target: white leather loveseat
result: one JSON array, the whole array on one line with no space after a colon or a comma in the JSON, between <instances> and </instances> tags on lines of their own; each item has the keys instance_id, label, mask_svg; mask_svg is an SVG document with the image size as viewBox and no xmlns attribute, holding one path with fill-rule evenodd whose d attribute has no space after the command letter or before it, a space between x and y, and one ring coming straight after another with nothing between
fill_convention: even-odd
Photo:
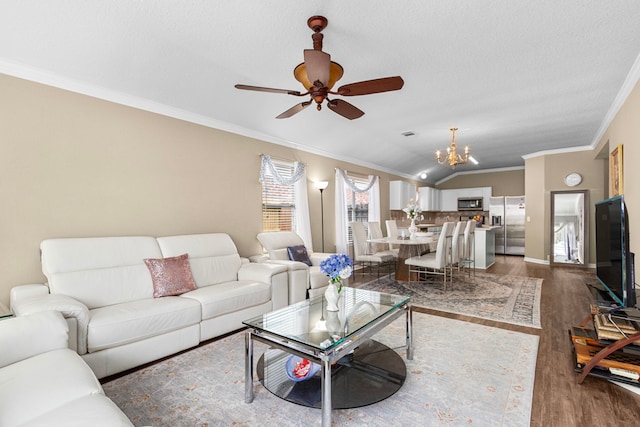
<instances>
[{"instance_id":1,"label":"white leather loveseat","mask_svg":"<svg viewBox=\"0 0 640 427\"><path fill-rule=\"evenodd\" d=\"M18 316L46 310L59 310L68 321L70 329L69 346L79 353L100 379L195 346L200 342L241 328L244 320L288 305L287 273L285 267L272 264L256 264L240 257L230 236L224 233L210 233L156 238L147 236L54 239L41 242L42 268L49 283L42 285L23 285L12 288L10 297L13 311ZM151 268L145 263L145 259L161 264L166 261L179 262L180 269L179 276L189 275L195 283L192 289L178 295L154 297L158 284L168 273L162 270L152 280ZM182 257L161 260L188 254L188 262Z\"/></svg>"},{"instance_id":2,"label":"white leather loveseat","mask_svg":"<svg viewBox=\"0 0 640 427\"><path fill-rule=\"evenodd\" d=\"M104 393L100 384L93 372L77 353L68 348L68 326L60 313L53 311L47 311L0 321L0 426L6 427L23 426L74 427L99 426L110 427L133 426L126 416Z\"/></svg>"},{"instance_id":3,"label":"white leather loveseat","mask_svg":"<svg viewBox=\"0 0 640 427\"><path fill-rule=\"evenodd\" d=\"M306 249L311 266L299 261L295 261L290 259L288 251L288 247L304 246L303 240L297 233L288 231L278 231L274 232L264 232L257 235L258 240L267 252L266 262L284 265L288 268L289 280L289 305L323 293L329 285L329 278L320 269L320 262L334 254L328 253L313 252L308 248L304 248ZM348 284L345 279L343 283Z\"/></svg>"}]
</instances>

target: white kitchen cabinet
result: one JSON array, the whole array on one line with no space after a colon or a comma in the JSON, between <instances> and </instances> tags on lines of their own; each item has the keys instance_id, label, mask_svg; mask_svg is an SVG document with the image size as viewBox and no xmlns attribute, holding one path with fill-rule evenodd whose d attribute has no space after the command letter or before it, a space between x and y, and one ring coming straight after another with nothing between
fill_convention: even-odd
<instances>
[{"instance_id":1,"label":"white kitchen cabinet","mask_svg":"<svg viewBox=\"0 0 640 427\"><path fill-rule=\"evenodd\" d=\"M423 211L441 211L441 190L431 187L420 187L418 190L419 196L418 198L420 207Z\"/></svg>"},{"instance_id":2,"label":"white kitchen cabinet","mask_svg":"<svg viewBox=\"0 0 640 427\"><path fill-rule=\"evenodd\" d=\"M457 201L458 197L465 197L460 195L462 190L463 189L446 189L441 191L441 210L445 212L453 212L458 210L457 205Z\"/></svg>"},{"instance_id":3,"label":"white kitchen cabinet","mask_svg":"<svg viewBox=\"0 0 640 427\"><path fill-rule=\"evenodd\" d=\"M492 196L492 187L482 187L483 191L482 198L483 196L483 210L488 211L489 209L490 204L490 200Z\"/></svg>"},{"instance_id":4,"label":"white kitchen cabinet","mask_svg":"<svg viewBox=\"0 0 640 427\"><path fill-rule=\"evenodd\" d=\"M400 210L406 207L409 201L416 198L416 185L403 181L397 181L390 181L390 210Z\"/></svg>"}]
</instances>

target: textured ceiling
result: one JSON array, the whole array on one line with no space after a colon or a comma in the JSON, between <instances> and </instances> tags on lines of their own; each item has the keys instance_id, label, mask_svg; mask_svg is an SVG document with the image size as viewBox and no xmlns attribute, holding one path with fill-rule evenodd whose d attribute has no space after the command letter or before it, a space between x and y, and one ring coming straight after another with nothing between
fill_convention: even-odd
<instances>
[{"instance_id":1,"label":"textured ceiling","mask_svg":"<svg viewBox=\"0 0 640 427\"><path fill-rule=\"evenodd\" d=\"M640 2L636 0L570 0L533 2L520 0L403 0L298 1L290 0L187 1L79 0L58 1L4 0L0 5L0 72L9 74L211 126L410 177L427 170L427 182L437 182L454 172L434 162L433 151L448 146L451 126L458 126L457 144L469 146L480 164L457 167L455 172L522 166L524 155L542 151L593 146L623 93L638 80L640 41ZM406 83L401 91L347 98L367 114L352 122L325 108L318 113L313 106L288 119L278 120L274 117L304 99L286 95L236 90L235 83L304 91L291 72L303 59L303 50L312 48L311 32L305 21L312 15L325 15L330 23L324 31L324 51L345 68L338 85L400 74ZM414 137L400 135L412 130Z\"/></svg>"}]
</instances>

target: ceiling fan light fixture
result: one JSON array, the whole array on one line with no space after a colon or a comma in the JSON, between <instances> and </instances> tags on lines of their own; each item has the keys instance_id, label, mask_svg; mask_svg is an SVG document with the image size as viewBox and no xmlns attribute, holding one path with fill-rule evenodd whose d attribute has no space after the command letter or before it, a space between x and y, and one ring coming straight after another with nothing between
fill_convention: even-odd
<instances>
[{"instance_id":1,"label":"ceiling fan light fixture","mask_svg":"<svg viewBox=\"0 0 640 427\"><path fill-rule=\"evenodd\" d=\"M451 143L449 147L447 147L447 152L445 156L440 150L437 150L435 155L436 159L439 164L449 166L453 169L460 164L465 164L469 161L470 157L470 148L466 145L464 149L464 154L459 154L457 151L457 146L455 140L455 133L459 128L449 128L452 133L452 138Z\"/></svg>"},{"instance_id":2,"label":"ceiling fan light fixture","mask_svg":"<svg viewBox=\"0 0 640 427\"><path fill-rule=\"evenodd\" d=\"M345 100L328 98L328 95L349 96L365 95L390 91L400 90L403 86L404 82L400 76L380 78L343 85L336 91L332 91L333 86L342 78L344 70L341 65L331 60L331 55L322 50L323 30L328 25L328 20L321 16L312 16L307 23L312 30L313 49L305 49L303 53L304 57L304 62L295 67L293 72L295 79L303 85L306 91L302 94L298 91L240 84L234 85L237 89L284 94L296 96L310 96L310 100L295 105L276 117L277 119L288 118L296 114L315 102L317 111L322 110L322 104L326 99L328 109L350 120L356 119L363 116L364 112Z\"/></svg>"},{"instance_id":3,"label":"ceiling fan light fixture","mask_svg":"<svg viewBox=\"0 0 640 427\"><path fill-rule=\"evenodd\" d=\"M310 90L315 85L310 81L308 77L305 63L302 63L295 67L294 71L294 75L295 79L299 81L303 85L305 89ZM335 62L331 61L330 64L329 80L326 86L329 90L332 89L336 82L342 78L344 72L343 67L339 64Z\"/></svg>"}]
</instances>

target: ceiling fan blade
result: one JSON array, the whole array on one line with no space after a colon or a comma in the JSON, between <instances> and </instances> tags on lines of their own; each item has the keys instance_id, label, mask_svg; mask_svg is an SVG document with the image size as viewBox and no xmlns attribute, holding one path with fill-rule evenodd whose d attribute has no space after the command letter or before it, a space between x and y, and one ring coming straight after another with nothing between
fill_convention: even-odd
<instances>
[{"instance_id":1,"label":"ceiling fan blade","mask_svg":"<svg viewBox=\"0 0 640 427\"><path fill-rule=\"evenodd\" d=\"M304 60L309 81L313 84L317 81L321 82L323 87L327 85L330 75L330 55L319 50L307 49L304 52Z\"/></svg>"},{"instance_id":2,"label":"ceiling fan blade","mask_svg":"<svg viewBox=\"0 0 640 427\"><path fill-rule=\"evenodd\" d=\"M310 105L312 101L310 100L311 101L306 101L296 105L282 113L275 118L279 119L288 118L301 111Z\"/></svg>"},{"instance_id":3,"label":"ceiling fan blade","mask_svg":"<svg viewBox=\"0 0 640 427\"><path fill-rule=\"evenodd\" d=\"M300 96L302 94L298 91L282 89L269 88L253 86L238 84L234 85L237 89L257 91L263 92L278 93Z\"/></svg>"},{"instance_id":4,"label":"ceiling fan blade","mask_svg":"<svg viewBox=\"0 0 640 427\"><path fill-rule=\"evenodd\" d=\"M331 100L327 102L328 107L335 112L350 120L356 119L364 115L364 112L359 109L351 104L343 100L337 99L339 100Z\"/></svg>"},{"instance_id":5,"label":"ceiling fan blade","mask_svg":"<svg viewBox=\"0 0 640 427\"><path fill-rule=\"evenodd\" d=\"M404 84L403 79L399 76L394 77L380 78L371 80L348 84L340 87L337 92L343 96L350 96L363 95L398 90L402 88Z\"/></svg>"}]
</instances>

